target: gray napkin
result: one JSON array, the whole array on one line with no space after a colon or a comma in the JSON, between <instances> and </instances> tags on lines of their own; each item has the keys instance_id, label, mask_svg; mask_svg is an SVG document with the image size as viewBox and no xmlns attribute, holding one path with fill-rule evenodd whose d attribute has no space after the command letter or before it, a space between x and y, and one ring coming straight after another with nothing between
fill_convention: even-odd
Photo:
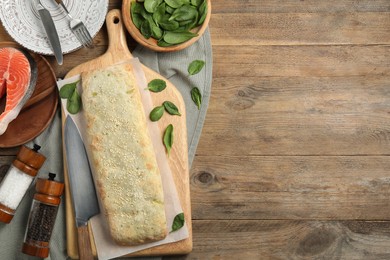
<instances>
[{"instance_id":1,"label":"gray napkin","mask_svg":"<svg viewBox=\"0 0 390 260\"><path fill-rule=\"evenodd\" d=\"M158 53L151 51L139 46L134 50L133 55L139 58L142 63L170 80L178 89L181 93L186 104L189 156L189 161L190 167L194 157L196 149L201 133L207 109L211 89L212 71L212 51L209 31L207 29L203 36L195 43L191 46L181 51L173 53ZM25 255L21 251L22 246L29 213L33 196L35 192L33 184L26 194L18 208L14 217L10 224L0 224L0 260L33 260L38 258ZM46 161L40 171L37 177L47 178L49 172L57 173L56 180L63 181L62 143L61 130L61 112L58 110L50 126L39 136L32 142L25 144L32 149L34 143L38 144L43 148L39 151L47 157ZM66 249L65 207L63 201L60 205L50 243L50 256L45 259L54 260L59 260L68 259ZM187 70L189 63L196 59L205 60L205 68L198 74L189 77ZM199 87L203 99L200 111L191 99L190 92L193 86ZM145 258L130 258L132 259L152 260L160 259L157 257L151 258L146 256Z\"/></svg>"}]
</instances>

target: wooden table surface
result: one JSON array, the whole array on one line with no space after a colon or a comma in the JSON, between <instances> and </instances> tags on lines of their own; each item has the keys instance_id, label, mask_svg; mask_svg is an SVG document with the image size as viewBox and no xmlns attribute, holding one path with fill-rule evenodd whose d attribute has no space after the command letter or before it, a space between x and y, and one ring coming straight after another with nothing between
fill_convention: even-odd
<instances>
[{"instance_id":1,"label":"wooden table surface","mask_svg":"<svg viewBox=\"0 0 390 260\"><path fill-rule=\"evenodd\" d=\"M190 255L170 258L179 259L390 259L390 0L261 0L213 0L210 27L214 59L212 93L205 125L190 174L192 203L194 248ZM63 67L56 65L53 57L48 57L59 78L76 65L103 54L107 47L106 31L104 27L95 39L97 46L93 51L84 49L65 55ZM0 171L4 171L16 152L17 148L0 150ZM120 7L121 0L110 0L110 9ZM12 39L0 28L0 41ZM135 47L134 41L129 37L129 45Z\"/></svg>"}]
</instances>

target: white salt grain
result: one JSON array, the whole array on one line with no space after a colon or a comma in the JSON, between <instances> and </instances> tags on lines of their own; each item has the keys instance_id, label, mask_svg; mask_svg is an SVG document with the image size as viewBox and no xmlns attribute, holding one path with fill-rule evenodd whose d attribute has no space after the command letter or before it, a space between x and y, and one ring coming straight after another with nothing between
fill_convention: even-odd
<instances>
[{"instance_id":1,"label":"white salt grain","mask_svg":"<svg viewBox=\"0 0 390 260\"><path fill-rule=\"evenodd\" d=\"M17 208L22 199L34 178L13 166L11 166L9 170L0 185L0 203L14 210Z\"/></svg>"}]
</instances>

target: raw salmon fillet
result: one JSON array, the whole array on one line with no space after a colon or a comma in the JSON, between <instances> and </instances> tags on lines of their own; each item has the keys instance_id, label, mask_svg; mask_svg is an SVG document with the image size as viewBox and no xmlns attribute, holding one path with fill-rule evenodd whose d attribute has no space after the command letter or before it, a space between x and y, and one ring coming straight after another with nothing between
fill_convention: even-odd
<instances>
[{"instance_id":1,"label":"raw salmon fillet","mask_svg":"<svg viewBox=\"0 0 390 260\"><path fill-rule=\"evenodd\" d=\"M2 135L6 130L10 122L14 120L19 114L22 108L34 91L37 78L37 67L34 60L28 53L12 47L0 48L0 99L6 94L6 104L4 112L0 114L0 135Z\"/></svg>"}]
</instances>

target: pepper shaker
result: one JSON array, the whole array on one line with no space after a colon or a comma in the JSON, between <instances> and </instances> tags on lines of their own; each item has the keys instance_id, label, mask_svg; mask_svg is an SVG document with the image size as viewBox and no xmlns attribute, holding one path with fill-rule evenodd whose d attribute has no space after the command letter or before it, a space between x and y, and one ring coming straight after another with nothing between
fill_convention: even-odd
<instances>
[{"instance_id":1,"label":"pepper shaker","mask_svg":"<svg viewBox=\"0 0 390 260\"><path fill-rule=\"evenodd\" d=\"M22 252L28 255L44 258L48 257L50 248L49 245L52 231L54 227L55 221L57 215L58 207L61 201L61 197L64 188L64 184L54 180L56 175L53 173L49 173L49 178L45 179L39 178L36 183L36 193L33 200L28 220L27 230L26 230Z\"/></svg>"},{"instance_id":2,"label":"pepper shaker","mask_svg":"<svg viewBox=\"0 0 390 260\"><path fill-rule=\"evenodd\" d=\"M6 223L10 223L14 215L16 210L32 182L46 159L47 158L38 152L41 147L35 144L33 150L23 145L17 154L17 158L13 162L6 174L0 185L0 221Z\"/></svg>"}]
</instances>

